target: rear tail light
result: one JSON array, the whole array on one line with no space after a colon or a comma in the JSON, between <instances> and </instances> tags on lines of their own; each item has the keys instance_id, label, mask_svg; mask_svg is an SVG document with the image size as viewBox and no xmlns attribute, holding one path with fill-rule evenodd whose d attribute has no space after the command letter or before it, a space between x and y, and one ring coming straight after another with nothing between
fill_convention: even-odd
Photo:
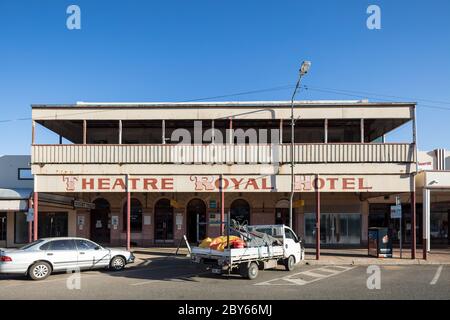
<instances>
[{"instance_id":1,"label":"rear tail light","mask_svg":"<svg viewBox=\"0 0 450 320\"><path fill-rule=\"evenodd\" d=\"M12 261L11 257L7 256L1 256L0 259L0 261L5 262L10 262Z\"/></svg>"}]
</instances>

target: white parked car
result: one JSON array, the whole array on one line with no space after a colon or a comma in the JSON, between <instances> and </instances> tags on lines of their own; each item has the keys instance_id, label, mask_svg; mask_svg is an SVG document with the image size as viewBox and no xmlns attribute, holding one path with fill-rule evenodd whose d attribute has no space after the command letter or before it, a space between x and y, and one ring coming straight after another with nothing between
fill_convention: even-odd
<instances>
[{"instance_id":1,"label":"white parked car","mask_svg":"<svg viewBox=\"0 0 450 320\"><path fill-rule=\"evenodd\" d=\"M43 238L29 244L19 249L4 250L0 251L0 273L28 275L32 280L41 280L47 278L52 272L63 271L103 268L108 268L117 271L123 269L126 264L134 262L134 256L131 252L123 250L105 248L87 239L72 237L61 237L59 238Z\"/></svg>"}]
</instances>

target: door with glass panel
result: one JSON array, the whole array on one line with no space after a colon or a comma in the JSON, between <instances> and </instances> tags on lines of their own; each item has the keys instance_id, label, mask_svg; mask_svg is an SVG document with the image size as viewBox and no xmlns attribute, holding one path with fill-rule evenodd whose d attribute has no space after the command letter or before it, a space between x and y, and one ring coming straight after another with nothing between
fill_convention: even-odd
<instances>
[{"instance_id":1,"label":"door with glass panel","mask_svg":"<svg viewBox=\"0 0 450 320\"><path fill-rule=\"evenodd\" d=\"M326 213L321 215L320 238L321 244L360 244L361 240L361 214L330 214ZM305 239L306 243L315 243L315 213L307 213L305 216Z\"/></svg>"}]
</instances>

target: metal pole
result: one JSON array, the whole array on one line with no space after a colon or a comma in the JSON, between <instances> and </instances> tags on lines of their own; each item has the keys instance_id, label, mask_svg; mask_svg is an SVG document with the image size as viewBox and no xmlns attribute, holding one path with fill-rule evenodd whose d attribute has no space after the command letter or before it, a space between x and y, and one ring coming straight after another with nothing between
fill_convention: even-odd
<instances>
[{"instance_id":1,"label":"metal pole","mask_svg":"<svg viewBox=\"0 0 450 320\"><path fill-rule=\"evenodd\" d=\"M221 174L220 177L220 187L219 187L221 195L221 234L223 237L224 233L224 198L223 181L223 174Z\"/></svg>"},{"instance_id":2,"label":"metal pole","mask_svg":"<svg viewBox=\"0 0 450 320\"><path fill-rule=\"evenodd\" d=\"M430 190L425 188L423 190L423 202L422 225L423 251L423 259L427 261L427 247L428 239L427 240L428 231L427 233L428 227L428 219L430 208Z\"/></svg>"},{"instance_id":3,"label":"metal pole","mask_svg":"<svg viewBox=\"0 0 450 320\"><path fill-rule=\"evenodd\" d=\"M412 231L411 244L411 259L415 259L416 257L416 194L414 190L412 193L411 191L411 212L412 216L411 219L412 223L411 227Z\"/></svg>"},{"instance_id":4,"label":"metal pole","mask_svg":"<svg viewBox=\"0 0 450 320\"><path fill-rule=\"evenodd\" d=\"M294 188L295 181L294 172L294 165L295 161L294 156L294 138L295 136L294 131L295 127L294 114L294 99L297 91L300 85L302 75L300 74L297 82L295 88L294 92L291 98L291 145L290 149L291 171L291 190L289 208L289 226L292 230L293 222L293 208Z\"/></svg>"},{"instance_id":5,"label":"metal pole","mask_svg":"<svg viewBox=\"0 0 450 320\"><path fill-rule=\"evenodd\" d=\"M319 184L318 180L319 176L317 174L316 176L315 184L316 204L316 260L320 260L320 197Z\"/></svg>"},{"instance_id":6,"label":"metal pole","mask_svg":"<svg viewBox=\"0 0 450 320\"><path fill-rule=\"evenodd\" d=\"M129 190L129 186L127 185L128 186L127 195L127 224L126 233L127 231L126 240L126 247L128 251L130 250L131 246L131 230L130 226L131 210L131 193Z\"/></svg>"},{"instance_id":7,"label":"metal pole","mask_svg":"<svg viewBox=\"0 0 450 320\"><path fill-rule=\"evenodd\" d=\"M33 241L36 241L38 238L38 193L36 192L34 192L34 197L33 204L34 208L33 227Z\"/></svg>"},{"instance_id":8,"label":"metal pole","mask_svg":"<svg viewBox=\"0 0 450 320\"><path fill-rule=\"evenodd\" d=\"M400 259L402 259L402 220L403 212L402 210L400 217L400 230L399 241L400 243L399 242L400 248Z\"/></svg>"},{"instance_id":9,"label":"metal pole","mask_svg":"<svg viewBox=\"0 0 450 320\"><path fill-rule=\"evenodd\" d=\"M28 241L30 244L33 240L32 235L33 225L32 221L28 221ZM33 200L29 199L29 203L28 207L31 208L33 204L32 205L32 201Z\"/></svg>"}]
</instances>

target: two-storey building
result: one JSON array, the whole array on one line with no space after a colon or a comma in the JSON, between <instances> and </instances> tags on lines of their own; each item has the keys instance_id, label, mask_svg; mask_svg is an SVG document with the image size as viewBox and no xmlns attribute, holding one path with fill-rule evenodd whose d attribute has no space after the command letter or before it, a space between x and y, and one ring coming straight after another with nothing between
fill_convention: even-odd
<instances>
[{"instance_id":1,"label":"two-storey building","mask_svg":"<svg viewBox=\"0 0 450 320\"><path fill-rule=\"evenodd\" d=\"M185 234L193 242L205 237L219 234L228 211L232 219L253 224L289 223L289 201L291 189L291 159L294 159L294 204L293 225L296 232L305 237L307 243L314 244L317 236L322 244L363 245L367 240L370 198L407 194L412 204L411 223L415 224L415 176L416 172L415 103L373 103L366 101L299 101L294 103L294 149L291 153L290 101L257 101L253 102L150 103L78 103L70 105L32 105L33 134L31 163L34 176L35 217L46 214L46 209L38 206L40 193L52 194L77 199L74 208L59 211L68 224L67 233L114 245L132 244L142 246L177 243ZM41 125L60 136L58 144L40 144L35 127ZM392 131L405 125L411 138L404 142L386 142L385 137ZM34 221L35 230L41 222L40 217Z\"/></svg>"}]
</instances>

